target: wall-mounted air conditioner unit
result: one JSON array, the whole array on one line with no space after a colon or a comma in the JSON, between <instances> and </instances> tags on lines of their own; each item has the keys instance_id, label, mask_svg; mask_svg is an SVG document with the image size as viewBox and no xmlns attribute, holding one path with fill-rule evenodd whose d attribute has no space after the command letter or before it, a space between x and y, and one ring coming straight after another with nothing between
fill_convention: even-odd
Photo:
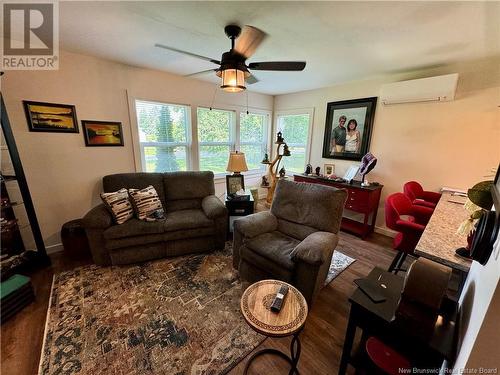
<instances>
[{"instance_id":1,"label":"wall-mounted air conditioner unit","mask_svg":"<svg viewBox=\"0 0 500 375\"><path fill-rule=\"evenodd\" d=\"M450 101L454 99L458 80L458 73L405 81L382 85L380 93L381 101L384 105L395 104L438 101Z\"/></svg>"}]
</instances>

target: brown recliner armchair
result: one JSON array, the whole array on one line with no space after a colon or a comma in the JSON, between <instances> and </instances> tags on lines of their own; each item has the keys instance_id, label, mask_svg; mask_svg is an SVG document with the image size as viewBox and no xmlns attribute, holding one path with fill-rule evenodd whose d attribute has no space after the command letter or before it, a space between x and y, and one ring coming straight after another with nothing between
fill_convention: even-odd
<instances>
[{"instance_id":1,"label":"brown recliner armchair","mask_svg":"<svg viewBox=\"0 0 500 375\"><path fill-rule=\"evenodd\" d=\"M338 237L344 204L348 193L341 189L320 185L279 180L270 211L261 212L238 219L234 222L233 259L233 266L238 269L242 279L252 282L269 278L286 281L297 287L311 305L327 276L334 249L338 242Z\"/></svg>"}]
</instances>

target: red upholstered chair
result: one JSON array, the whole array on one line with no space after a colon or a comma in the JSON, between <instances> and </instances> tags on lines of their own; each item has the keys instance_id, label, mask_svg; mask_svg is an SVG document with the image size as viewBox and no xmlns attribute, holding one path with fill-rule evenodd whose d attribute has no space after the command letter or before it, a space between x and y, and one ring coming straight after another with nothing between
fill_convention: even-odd
<instances>
[{"instance_id":1,"label":"red upholstered chair","mask_svg":"<svg viewBox=\"0 0 500 375\"><path fill-rule=\"evenodd\" d=\"M387 197L385 203L385 215L387 227L398 232L393 242L393 248L398 251L388 271L397 273L406 258L408 254L414 255L414 250L433 212L431 208L412 204L411 200L407 196L402 193L394 193Z\"/></svg>"},{"instance_id":2,"label":"red upholstered chair","mask_svg":"<svg viewBox=\"0 0 500 375\"><path fill-rule=\"evenodd\" d=\"M393 349L385 344L377 338L371 336L366 342L365 349L369 359L376 368L373 372L379 374L398 375L404 373L411 373L411 365L409 360Z\"/></svg>"},{"instance_id":3,"label":"red upholstered chair","mask_svg":"<svg viewBox=\"0 0 500 375\"><path fill-rule=\"evenodd\" d=\"M429 191L424 191L420 183L415 181L411 181L404 184L404 194L411 200L413 204L419 205L432 208L435 208L442 194L438 193Z\"/></svg>"}]
</instances>

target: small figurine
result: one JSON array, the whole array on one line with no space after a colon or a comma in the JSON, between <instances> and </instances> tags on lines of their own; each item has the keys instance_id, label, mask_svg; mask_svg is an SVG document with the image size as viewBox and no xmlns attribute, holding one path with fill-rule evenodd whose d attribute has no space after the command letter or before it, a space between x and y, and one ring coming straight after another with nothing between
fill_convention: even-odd
<instances>
[{"instance_id":1,"label":"small figurine","mask_svg":"<svg viewBox=\"0 0 500 375\"><path fill-rule=\"evenodd\" d=\"M310 175L312 172L312 166L311 164L307 164L305 172L306 175Z\"/></svg>"},{"instance_id":2,"label":"small figurine","mask_svg":"<svg viewBox=\"0 0 500 375\"><path fill-rule=\"evenodd\" d=\"M320 167L319 166L315 168L315 172L318 177L320 174Z\"/></svg>"},{"instance_id":3,"label":"small figurine","mask_svg":"<svg viewBox=\"0 0 500 375\"><path fill-rule=\"evenodd\" d=\"M264 164L270 164L269 157L268 158L268 153L265 153L264 159L263 159L261 163Z\"/></svg>"},{"instance_id":4,"label":"small figurine","mask_svg":"<svg viewBox=\"0 0 500 375\"><path fill-rule=\"evenodd\" d=\"M284 167L282 167L279 172L279 174L280 178L284 178L286 173L286 171Z\"/></svg>"},{"instance_id":5,"label":"small figurine","mask_svg":"<svg viewBox=\"0 0 500 375\"><path fill-rule=\"evenodd\" d=\"M287 144L284 145L283 156L290 156L291 154L289 148Z\"/></svg>"},{"instance_id":6,"label":"small figurine","mask_svg":"<svg viewBox=\"0 0 500 375\"><path fill-rule=\"evenodd\" d=\"M269 186L269 183L266 176L262 176L262 179L261 186L265 187Z\"/></svg>"},{"instance_id":7,"label":"small figurine","mask_svg":"<svg viewBox=\"0 0 500 375\"><path fill-rule=\"evenodd\" d=\"M283 143L284 142L284 138L282 136L282 132L280 131L278 131L277 136L277 141L275 142L279 143Z\"/></svg>"}]
</instances>

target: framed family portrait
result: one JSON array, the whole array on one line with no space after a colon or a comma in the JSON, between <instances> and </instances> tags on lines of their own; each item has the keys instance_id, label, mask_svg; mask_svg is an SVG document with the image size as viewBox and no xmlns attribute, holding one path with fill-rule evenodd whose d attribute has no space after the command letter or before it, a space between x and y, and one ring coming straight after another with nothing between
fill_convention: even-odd
<instances>
[{"instance_id":1,"label":"framed family portrait","mask_svg":"<svg viewBox=\"0 0 500 375\"><path fill-rule=\"evenodd\" d=\"M226 181L227 195L235 194L238 190L245 189L244 184L244 176L240 174L236 175L226 175Z\"/></svg>"},{"instance_id":2,"label":"framed family portrait","mask_svg":"<svg viewBox=\"0 0 500 375\"><path fill-rule=\"evenodd\" d=\"M50 103L30 101L23 100L23 103L28 124L29 131L34 132L50 132L73 133L78 133L79 131L75 106L71 105Z\"/></svg>"},{"instance_id":3,"label":"framed family portrait","mask_svg":"<svg viewBox=\"0 0 500 375\"><path fill-rule=\"evenodd\" d=\"M327 110L324 139L323 148L323 158L354 160L360 161L365 154L369 151L369 146L374 118L377 99L376 97L366 98L327 103Z\"/></svg>"},{"instance_id":4,"label":"framed family portrait","mask_svg":"<svg viewBox=\"0 0 500 375\"><path fill-rule=\"evenodd\" d=\"M122 126L121 122L92 121L92 120L82 120L82 126L86 147L97 146L124 146Z\"/></svg>"}]
</instances>

